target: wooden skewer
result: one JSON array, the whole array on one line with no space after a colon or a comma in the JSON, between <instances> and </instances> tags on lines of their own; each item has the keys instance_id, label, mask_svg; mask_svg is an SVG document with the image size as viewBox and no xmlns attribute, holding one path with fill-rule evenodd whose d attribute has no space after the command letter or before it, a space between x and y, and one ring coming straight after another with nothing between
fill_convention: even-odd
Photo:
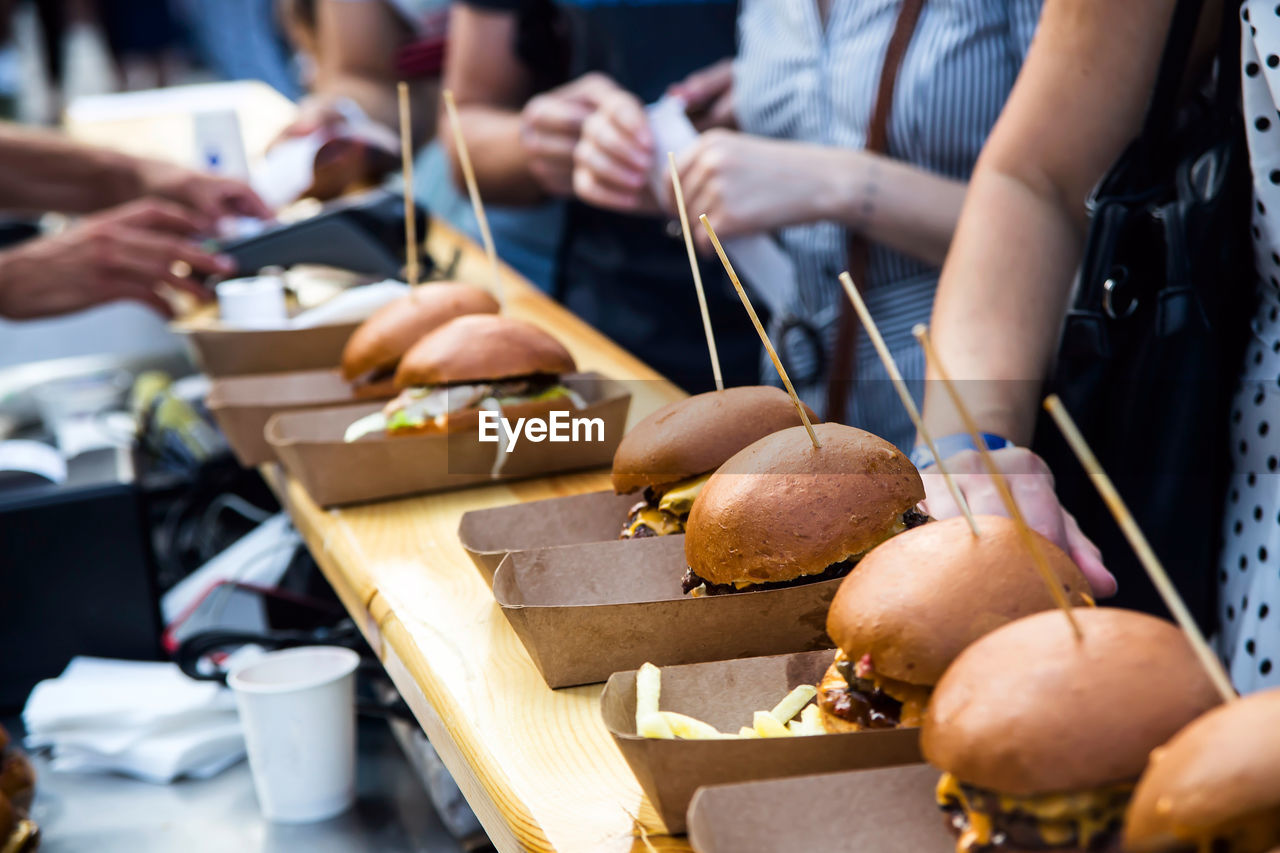
<instances>
[{"instance_id":1,"label":"wooden skewer","mask_svg":"<svg viewBox=\"0 0 1280 853\"><path fill-rule=\"evenodd\" d=\"M937 372L952 401L957 412L963 421L1006 508L1015 525L1024 544L1032 556L1032 560L1054 599L1068 620L1078 640L1083 639L1083 635L1059 579L1052 570L1047 559L1013 496L1006 478L996 465L969 412L934 350L924 324L918 324L913 329L913 333L924 351L927 361Z\"/></svg>"},{"instance_id":2,"label":"wooden skewer","mask_svg":"<svg viewBox=\"0 0 1280 853\"><path fill-rule=\"evenodd\" d=\"M903 405L919 434L933 455L935 464L942 475L955 502L961 511L975 537L980 536L980 530L967 502L946 465L930 433L927 428L895 361L865 303L857 289L849 272L840 273L839 279L858 316L881 360Z\"/></svg>"},{"instance_id":3,"label":"wooden skewer","mask_svg":"<svg viewBox=\"0 0 1280 853\"><path fill-rule=\"evenodd\" d=\"M1207 673L1226 703L1234 700L1237 695L1221 662L1211 649L1135 519L1059 398L1051 394L1044 402L1044 406L1052 417L1107 505L1170 611L1184 631Z\"/></svg>"},{"instance_id":4,"label":"wooden skewer","mask_svg":"<svg viewBox=\"0 0 1280 853\"><path fill-rule=\"evenodd\" d=\"M416 207L413 197L413 159L411 115L408 84L401 80L397 85L399 113L401 151L404 188L403 193L406 249L406 274L407 282L411 288L418 286L420 276L419 263L419 252L416 227Z\"/></svg>"},{"instance_id":5,"label":"wooden skewer","mask_svg":"<svg viewBox=\"0 0 1280 853\"><path fill-rule=\"evenodd\" d=\"M695 286L712 364L714 378L717 390L725 390L718 353L711 323L699 266L696 256L681 184L673 153L668 151L669 168L686 248Z\"/></svg>"},{"instance_id":6,"label":"wooden skewer","mask_svg":"<svg viewBox=\"0 0 1280 853\"><path fill-rule=\"evenodd\" d=\"M767 352L786 388L799 414L815 448L822 448L803 405L796 392L786 371L756 313L751 302L706 215L702 214L699 218L711 241L715 250L759 335Z\"/></svg>"},{"instance_id":7,"label":"wooden skewer","mask_svg":"<svg viewBox=\"0 0 1280 853\"><path fill-rule=\"evenodd\" d=\"M451 90L446 89L442 93L450 123L457 153L484 246L490 264L494 292L500 304L505 304L503 289L494 243L483 204L481 200L473 168L458 116L455 99Z\"/></svg>"}]
</instances>

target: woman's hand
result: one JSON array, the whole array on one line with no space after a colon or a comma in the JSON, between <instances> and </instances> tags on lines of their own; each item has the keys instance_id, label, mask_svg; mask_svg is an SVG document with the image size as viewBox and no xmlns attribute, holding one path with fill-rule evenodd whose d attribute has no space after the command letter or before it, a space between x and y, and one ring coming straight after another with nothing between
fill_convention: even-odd
<instances>
[{"instance_id":1,"label":"woman's hand","mask_svg":"<svg viewBox=\"0 0 1280 853\"><path fill-rule=\"evenodd\" d=\"M147 305L165 317L174 313L162 293L162 283L207 302L212 295L189 274L175 272L175 265L185 264L191 272L206 274L229 274L236 268L231 259L205 252L190 241L201 229L200 220L190 212L170 202L144 199L85 218L60 234L35 239L0 253L0 316L17 319L59 315L111 301L133 300Z\"/></svg>"},{"instance_id":2,"label":"woman's hand","mask_svg":"<svg viewBox=\"0 0 1280 853\"><path fill-rule=\"evenodd\" d=\"M527 159L529 171L544 191L555 196L567 196L574 193L575 150L584 131L584 124L602 102L622 91L614 81L602 74L590 73L571 82L536 96L527 102L520 114L520 142Z\"/></svg>"},{"instance_id":3,"label":"woman's hand","mask_svg":"<svg viewBox=\"0 0 1280 853\"><path fill-rule=\"evenodd\" d=\"M683 80L669 87L666 94L682 99L687 112L697 131L703 132L712 128L736 128L736 118L733 107L733 59L726 59L693 73Z\"/></svg>"},{"instance_id":4,"label":"woman's hand","mask_svg":"<svg viewBox=\"0 0 1280 853\"><path fill-rule=\"evenodd\" d=\"M322 94L311 94L301 100L294 120L282 130L272 144L291 138L304 137L319 131L335 132L349 121L349 116L340 105L340 99Z\"/></svg>"},{"instance_id":5,"label":"woman's hand","mask_svg":"<svg viewBox=\"0 0 1280 853\"><path fill-rule=\"evenodd\" d=\"M724 238L775 230L782 226L830 218L834 170L856 168L853 158L860 156L858 152L754 136L740 132L714 129L701 135L696 143L676 158L690 219L706 213L718 236ZM702 251L710 250L709 240L702 228L694 228L694 237ZM670 199L663 199L668 210L674 209Z\"/></svg>"},{"instance_id":6,"label":"woman's hand","mask_svg":"<svg viewBox=\"0 0 1280 853\"><path fill-rule=\"evenodd\" d=\"M605 95L583 125L581 137L574 151L573 192L581 200L602 208L631 213L657 213L659 209L650 189L650 176L655 162L654 139L643 104L631 93L619 88Z\"/></svg>"},{"instance_id":7,"label":"woman's hand","mask_svg":"<svg viewBox=\"0 0 1280 853\"><path fill-rule=\"evenodd\" d=\"M1115 594L1117 581L1103 565L1099 549L1083 534L1074 517L1061 506L1055 493L1053 476L1046 463L1030 450L1020 447L1009 447L991 452L997 466L1005 475L1015 499L1029 524L1068 553L1081 569L1097 598ZM973 514L1008 515L1004 504L978 453L971 449L946 457L947 470L953 475ZM931 516L941 519L960 515L960 511L936 466L929 466L921 472L926 492L924 508Z\"/></svg>"}]
</instances>

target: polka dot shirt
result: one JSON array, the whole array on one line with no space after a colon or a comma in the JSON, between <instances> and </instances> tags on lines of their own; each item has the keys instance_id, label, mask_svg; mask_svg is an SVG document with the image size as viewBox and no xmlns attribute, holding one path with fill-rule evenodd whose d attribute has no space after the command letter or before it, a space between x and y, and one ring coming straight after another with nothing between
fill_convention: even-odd
<instances>
[{"instance_id":1,"label":"polka dot shirt","mask_svg":"<svg viewBox=\"0 0 1280 853\"><path fill-rule=\"evenodd\" d=\"M1239 388L1231 412L1233 470L1224 517L1225 542L1219 567L1221 647L1235 685L1243 692L1280 685L1280 611L1280 575L1280 110L1280 4L1250 0L1242 5L1243 100L1254 182L1253 241L1258 272L1259 307L1252 324Z\"/></svg>"}]
</instances>

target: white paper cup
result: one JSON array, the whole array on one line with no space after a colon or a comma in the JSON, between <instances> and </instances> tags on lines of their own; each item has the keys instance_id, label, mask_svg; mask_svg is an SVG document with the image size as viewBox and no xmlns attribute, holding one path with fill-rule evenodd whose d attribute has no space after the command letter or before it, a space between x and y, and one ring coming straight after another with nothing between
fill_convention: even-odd
<instances>
[{"instance_id":1,"label":"white paper cup","mask_svg":"<svg viewBox=\"0 0 1280 853\"><path fill-rule=\"evenodd\" d=\"M282 276L269 274L252 277L232 279L217 284L216 292L221 320L225 325L244 328L284 328L289 322Z\"/></svg>"},{"instance_id":2,"label":"white paper cup","mask_svg":"<svg viewBox=\"0 0 1280 853\"><path fill-rule=\"evenodd\" d=\"M359 663L359 654L349 649L337 647L306 647L269 653L232 671L227 681L234 691L244 732L252 776L261 809L267 820L282 823L304 823L327 819L345 810L353 803L355 791L355 742L354 673Z\"/></svg>"}]
</instances>

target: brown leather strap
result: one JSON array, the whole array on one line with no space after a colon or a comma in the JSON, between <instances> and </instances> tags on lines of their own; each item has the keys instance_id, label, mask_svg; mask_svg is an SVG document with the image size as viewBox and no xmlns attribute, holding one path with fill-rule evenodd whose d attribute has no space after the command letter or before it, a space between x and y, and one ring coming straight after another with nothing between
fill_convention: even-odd
<instances>
[{"instance_id":1,"label":"brown leather strap","mask_svg":"<svg viewBox=\"0 0 1280 853\"><path fill-rule=\"evenodd\" d=\"M865 150L880 154L888 153L888 127L899 69L916 27L925 0L903 0L893 32L887 46L867 134ZM848 299L841 299L841 309L828 379L825 413L827 420L844 420L856 366L855 350L857 327L856 315ZM864 284L869 264L870 245L861 235L851 231L848 238L847 251L847 267L860 291Z\"/></svg>"}]
</instances>

